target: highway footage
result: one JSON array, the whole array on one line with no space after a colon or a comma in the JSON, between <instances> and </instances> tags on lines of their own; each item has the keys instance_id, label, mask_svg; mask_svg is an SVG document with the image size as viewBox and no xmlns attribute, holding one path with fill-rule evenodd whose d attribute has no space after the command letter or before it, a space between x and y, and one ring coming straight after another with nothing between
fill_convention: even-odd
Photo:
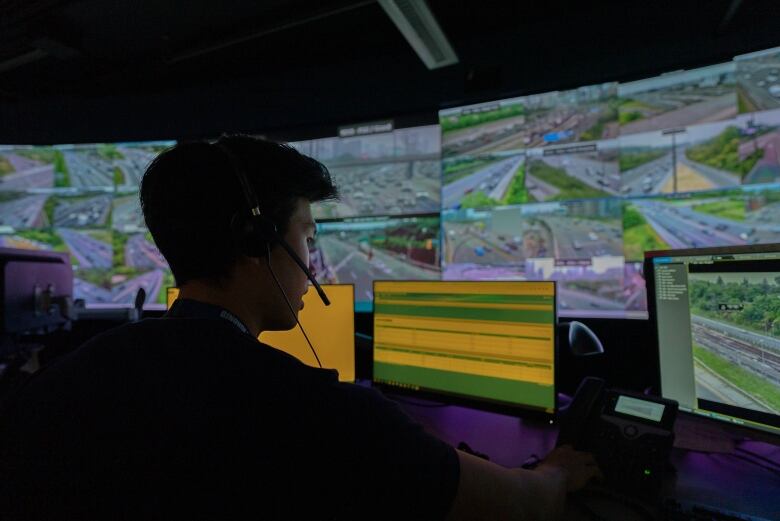
<instances>
[{"instance_id":1,"label":"highway footage","mask_svg":"<svg viewBox=\"0 0 780 521\"><path fill-rule=\"evenodd\" d=\"M15 248L42 249L69 252L74 271L74 295L93 305L128 305L133 303L138 289L144 287L148 303L163 303L165 296L165 287L174 285L173 278L164 259L158 251L145 227L138 199L138 186L145 169L158 153L173 144L169 142L45 146L40 147L0 146L0 245Z\"/></svg>"},{"instance_id":2,"label":"highway footage","mask_svg":"<svg viewBox=\"0 0 780 521\"><path fill-rule=\"evenodd\" d=\"M688 274L695 375L698 398L772 414L780 414L780 301L780 272L732 273L692 273Z\"/></svg>"}]
</instances>

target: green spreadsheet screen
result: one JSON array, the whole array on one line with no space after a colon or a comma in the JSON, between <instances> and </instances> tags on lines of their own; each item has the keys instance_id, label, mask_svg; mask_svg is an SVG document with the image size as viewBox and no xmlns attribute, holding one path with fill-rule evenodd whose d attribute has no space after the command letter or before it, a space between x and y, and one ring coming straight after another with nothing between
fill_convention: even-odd
<instances>
[{"instance_id":1,"label":"green spreadsheet screen","mask_svg":"<svg viewBox=\"0 0 780 521\"><path fill-rule=\"evenodd\" d=\"M555 409L555 282L507 281L374 281L374 354L373 377L375 382L387 387L462 398L471 401L538 410L551 414Z\"/></svg>"}]
</instances>

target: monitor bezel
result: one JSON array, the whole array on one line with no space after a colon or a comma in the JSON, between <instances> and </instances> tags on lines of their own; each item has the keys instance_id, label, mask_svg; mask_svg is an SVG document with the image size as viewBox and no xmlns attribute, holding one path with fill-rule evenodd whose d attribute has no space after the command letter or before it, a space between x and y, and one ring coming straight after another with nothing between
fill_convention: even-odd
<instances>
[{"instance_id":1,"label":"monitor bezel","mask_svg":"<svg viewBox=\"0 0 780 521\"><path fill-rule=\"evenodd\" d=\"M372 333L372 356L371 365L372 371L371 378L372 386L381 390L384 394L441 402L445 405L454 405L512 416L543 421L553 423L559 411L558 394L559 364L557 321L557 281L501 281L497 280L481 281L452 281L430 280L426 281L407 279L400 280L394 279L379 279L373 281L372 290L375 296L377 282L403 283L438 282L449 284L469 283L504 284L545 283L553 285L553 395L553 410L549 411L535 406L518 404L465 395L427 388L418 390L399 387L376 381L374 377L374 356L373 342L375 329ZM375 327L375 305L376 297L372 301L372 327Z\"/></svg>"},{"instance_id":2,"label":"monitor bezel","mask_svg":"<svg viewBox=\"0 0 780 521\"><path fill-rule=\"evenodd\" d=\"M650 338L655 350L658 363L655 378L657 384L658 396L664 397L661 375L662 371L660 356L660 351L655 292L654 259L661 257L743 254L760 253L780 253L780 243L702 248L677 249L646 251L644 255L643 270L646 286L648 310L648 319L651 325L650 332ZM696 411L695 410L680 409L680 412L699 418L705 421L710 420L718 424L730 427L741 433L760 433L765 436L780 438L780 428L774 427L770 425L765 428L760 424L737 424L726 419L706 415ZM758 423L756 419L747 417L743 415L738 416L730 413L711 410L710 412L736 418L754 423Z\"/></svg>"}]
</instances>

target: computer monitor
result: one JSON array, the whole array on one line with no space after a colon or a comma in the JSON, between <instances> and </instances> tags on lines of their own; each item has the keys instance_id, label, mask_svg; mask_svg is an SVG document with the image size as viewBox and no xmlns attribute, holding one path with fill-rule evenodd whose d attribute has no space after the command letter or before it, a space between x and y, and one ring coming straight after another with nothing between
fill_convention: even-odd
<instances>
[{"instance_id":1,"label":"computer monitor","mask_svg":"<svg viewBox=\"0 0 780 521\"><path fill-rule=\"evenodd\" d=\"M768 245L647 252L645 258L650 319L657 334L662 397L678 400L681 410L737 425L780 434L780 244Z\"/></svg>"},{"instance_id":2,"label":"computer monitor","mask_svg":"<svg viewBox=\"0 0 780 521\"><path fill-rule=\"evenodd\" d=\"M509 413L536 412L546 416L554 414L556 406L555 367L555 329L556 322L555 283L550 281L374 281L374 347L373 380L379 386L397 392L440 398L475 407Z\"/></svg>"},{"instance_id":3,"label":"computer monitor","mask_svg":"<svg viewBox=\"0 0 780 521\"><path fill-rule=\"evenodd\" d=\"M306 332L324 368L337 369L341 382L355 382L355 337L354 314L354 286L350 284L323 284L322 287L331 301L331 306L325 306L316 292L310 287L308 292L303 296L304 307L299 313L299 320ZM298 326L288 331L268 331L261 333L259 338L262 342L293 355L304 363L313 367L319 367L316 360ZM168 308L178 296L178 288L168 288L167 295Z\"/></svg>"}]
</instances>

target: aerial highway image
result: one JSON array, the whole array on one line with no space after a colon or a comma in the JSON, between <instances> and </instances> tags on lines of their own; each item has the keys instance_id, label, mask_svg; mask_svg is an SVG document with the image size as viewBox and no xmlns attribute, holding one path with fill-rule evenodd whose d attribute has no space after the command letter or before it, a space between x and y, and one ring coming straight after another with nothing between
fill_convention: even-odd
<instances>
[{"instance_id":1,"label":"aerial highway image","mask_svg":"<svg viewBox=\"0 0 780 521\"><path fill-rule=\"evenodd\" d=\"M115 166L115 183L118 189L133 187L138 187L146 169L153 159L163 151L173 146L175 141L156 141L154 142L142 142L122 143L114 145L115 152L113 162Z\"/></svg>"},{"instance_id":2,"label":"aerial highway image","mask_svg":"<svg viewBox=\"0 0 780 521\"><path fill-rule=\"evenodd\" d=\"M573 261L573 265L589 265L594 257L622 257L621 201L614 199L531 204L512 207L501 207L490 210L467 209L443 212L444 255L443 259L444 277L453 281L463 277L464 270L473 274L479 271L485 276L498 269L496 276L505 277L513 273L519 276L527 275L526 259L535 258L550 258L560 261ZM475 266L483 266L481 270L475 270Z\"/></svg>"},{"instance_id":3,"label":"aerial highway image","mask_svg":"<svg viewBox=\"0 0 780 521\"><path fill-rule=\"evenodd\" d=\"M621 137L619 159L621 174L621 195L630 196L683 192L737 186L757 175L751 173L763 152L755 152L751 145L740 145L742 141L748 142L747 131L740 128L738 120L733 119L713 123L690 126L670 131L658 131ZM772 177L762 173L761 178ZM767 139L766 143L772 143L771 139Z\"/></svg>"},{"instance_id":4,"label":"aerial highway image","mask_svg":"<svg viewBox=\"0 0 780 521\"><path fill-rule=\"evenodd\" d=\"M620 84L618 88L620 136L630 134L676 128L694 124L712 122L732 118L737 115L737 100L735 84L735 66L732 62L713 66L665 74L652 78Z\"/></svg>"},{"instance_id":5,"label":"aerial highway image","mask_svg":"<svg viewBox=\"0 0 780 521\"><path fill-rule=\"evenodd\" d=\"M567 91L558 91L457 108L441 110L439 114L442 136L442 156L447 157L462 155L476 155L504 151L515 151L552 144L615 138L618 134L617 83L605 83Z\"/></svg>"},{"instance_id":6,"label":"aerial highway image","mask_svg":"<svg viewBox=\"0 0 780 521\"><path fill-rule=\"evenodd\" d=\"M439 210L440 190L440 172L441 164L438 160L400 162L367 164L348 166L331 166L329 170L334 182L339 189L339 202L328 201L317 203L312 208L314 217L319 219L364 216L395 215L429 213Z\"/></svg>"},{"instance_id":7,"label":"aerial highway image","mask_svg":"<svg viewBox=\"0 0 780 521\"><path fill-rule=\"evenodd\" d=\"M106 192L85 192L66 195L55 195L50 198L51 217L50 221L55 227L76 228L93 228L107 226L110 213L112 200L110 187Z\"/></svg>"},{"instance_id":8,"label":"aerial highway image","mask_svg":"<svg viewBox=\"0 0 780 521\"><path fill-rule=\"evenodd\" d=\"M621 184L618 162L618 140L613 140L552 147L531 149L526 151L525 185L530 201L549 201L606 197L620 194Z\"/></svg>"},{"instance_id":9,"label":"aerial highway image","mask_svg":"<svg viewBox=\"0 0 780 521\"><path fill-rule=\"evenodd\" d=\"M780 272L722 273L697 273L692 271L688 276L695 375L698 398L763 412L780 414L780 304Z\"/></svg>"},{"instance_id":10,"label":"aerial highway image","mask_svg":"<svg viewBox=\"0 0 780 521\"><path fill-rule=\"evenodd\" d=\"M0 146L0 191L19 191L37 188L51 188L55 186L55 156L51 150L40 147L28 147Z\"/></svg>"},{"instance_id":11,"label":"aerial highway image","mask_svg":"<svg viewBox=\"0 0 780 521\"><path fill-rule=\"evenodd\" d=\"M112 239L110 230L77 230L65 228L58 228L53 231L60 237L70 254L74 269L79 271L89 269L110 270L113 260Z\"/></svg>"},{"instance_id":12,"label":"aerial highway image","mask_svg":"<svg viewBox=\"0 0 780 521\"><path fill-rule=\"evenodd\" d=\"M736 57L736 75L739 113L746 113L780 108L780 48L775 48Z\"/></svg>"},{"instance_id":13,"label":"aerial highway image","mask_svg":"<svg viewBox=\"0 0 780 521\"><path fill-rule=\"evenodd\" d=\"M146 168L153 159L162 151L173 145L173 141L161 141L114 144L110 143L96 144L60 145L53 147L59 161L56 165L62 172L63 180L56 186L83 188L116 187L125 188L137 187Z\"/></svg>"},{"instance_id":14,"label":"aerial highway image","mask_svg":"<svg viewBox=\"0 0 780 521\"><path fill-rule=\"evenodd\" d=\"M780 242L780 187L776 185L746 185L736 189L684 194L654 198L642 198L626 200L623 215L624 253L628 261L642 261L644 251L664 249L674 249L770 243Z\"/></svg>"},{"instance_id":15,"label":"aerial highway image","mask_svg":"<svg viewBox=\"0 0 780 521\"><path fill-rule=\"evenodd\" d=\"M140 204L139 194L137 190L127 192L117 192L114 197L112 203L111 224L111 228L118 231L128 233L142 231L145 227L145 223Z\"/></svg>"},{"instance_id":16,"label":"aerial highway image","mask_svg":"<svg viewBox=\"0 0 780 521\"><path fill-rule=\"evenodd\" d=\"M460 156L447 159L443 162L442 185L442 205L443 209L479 208L503 205L521 204L528 201L525 185L525 159L524 154L508 153L496 153L479 156Z\"/></svg>"},{"instance_id":17,"label":"aerial highway image","mask_svg":"<svg viewBox=\"0 0 780 521\"><path fill-rule=\"evenodd\" d=\"M45 204L48 198L45 194L18 192L10 192L0 192L0 228L4 229L7 233L11 233L17 230L34 229L43 228L48 226L48 219L45 210Z\"/></svg>"},{"instance_id":18,"label":"aerial highway image","mask_svg":"<svg viewBox=\"0 0 780 521\"><path fill-rule=\"evenodd\" d=\"M63 145L56 147L57 152L61 153L64 160L67 181L64 186L79 188L113 187L118 176L114 160L121 157L115 146L107 144L86 144L84 145Z\"/></svg>"},{"instance_id":19,"label":"aerial highway image","mask_svg":"<svg viewBox=\"0 0 780 521\"><path fill-rule=\"evenodd\" d=\"M435 280L440 278L439 240L440 220L438 216L365 219L327 222L319 222L316 245L312 254L312 262L319 281L330 283L354 283L356 305L364 307L371 302L373 280L391 279L396 280Z\"/></svg>"},{"instance_id":20,"label":"aerial highway image","mask_svg":"<svg viewBox=\"0 0 780 521\"><path fill-rule=\"evenodd\" d=\"M340 193L340 201L318 203L312 208L315 218L326 219L335 218L390 215L410 215L435 212L439 210L441 193L440 132L437 125L405 128L375 134L346 137L334 137L289 143L297 150L318 160L327 166Z\"/></svg>"},{"instance_id":21,"label":"aerial highway image","mask_svg":"<svg viewBox=\"0 0 780 521\"><path fill-rule=\"evenodd\" d=\"M137 290L142 286L147 293L146 303L165 303L166 287L175 286L175 282L166 261L156 246L149 232L144 230L140 232L128 233L113 231L112 235L114 252L113 265L111 272L111 298L114 303L131 304L134 300Z\"/></svg>"}]
</instances>

